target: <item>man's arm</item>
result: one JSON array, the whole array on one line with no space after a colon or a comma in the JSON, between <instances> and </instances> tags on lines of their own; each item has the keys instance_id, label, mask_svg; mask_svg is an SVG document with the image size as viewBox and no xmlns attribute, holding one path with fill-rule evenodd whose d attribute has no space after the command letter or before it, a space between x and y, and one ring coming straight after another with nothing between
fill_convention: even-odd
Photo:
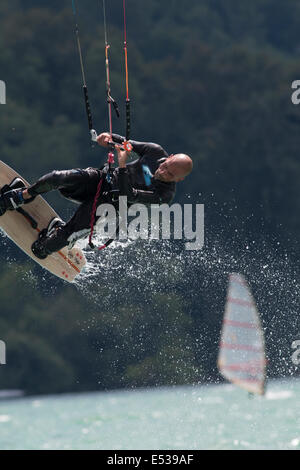
<instances>
[{"instance_id":1,"label":"man's arm","mask_svg":"<svg viewBox=\"0 0 300 470\"><path fill-rule=\"evenodd\" d=\"M133 151L141 157L147 154L151 154L151 156L156 156L161 158L164 157L168 157L167 152L159 145L154 143L148 142L141 142L133 140L129 140L129 141L133 148ZM102 146L107 147L110 140L110 133L101 133L97 138L98 144ZM125 137L121 136L117 134L112 134L112 138L114 143L121 144L126 140Z\"/></svg>"},{"instance_id":2,"label":"man's arm","mask_svg":"<svg viewBox=\"0 0 300 470\"><path fill-rule=\"evenodd\" d=\"M141 142L133 140L129 140L129 141L133 148L133 151L141 157L145 155L150 154L153 156L164 157L168 157L168 155L166 151L159 145L155 143L149 142ZM124 142L125 138L116 134L112 134L113 140L113 141L122 144L120 143Z\"/></svg>"}]
</instances>

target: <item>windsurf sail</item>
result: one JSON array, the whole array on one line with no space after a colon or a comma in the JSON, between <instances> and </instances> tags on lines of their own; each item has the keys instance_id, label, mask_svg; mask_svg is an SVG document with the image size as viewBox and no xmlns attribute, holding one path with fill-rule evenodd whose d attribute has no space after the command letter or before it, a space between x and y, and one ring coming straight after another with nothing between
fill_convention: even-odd
<instances>
[{"instance_id":1,"label":"windsurf sail","mask_svg":"<svg viewBox=\"0 0 300 470\"><path fill-rule=\"evenodd\" d=\"M229 279L229 283L220 341L218 360L218 367L220 372L226 379L251 393L264 395L266 380L266 361L264 336L257 308L249 287L244 277L240 274L230 274Z\"/></svg>"}]
</instances>

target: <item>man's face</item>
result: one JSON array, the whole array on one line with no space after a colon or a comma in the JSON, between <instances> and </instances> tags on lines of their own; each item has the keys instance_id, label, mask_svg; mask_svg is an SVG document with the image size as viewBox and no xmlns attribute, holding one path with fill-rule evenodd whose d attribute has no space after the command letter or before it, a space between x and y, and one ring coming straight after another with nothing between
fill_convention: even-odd
<instances>
[{"instance_id":1,"label":"man's face","mask_svg":"<svg viewBox=\"0 0 300 470\"><path fill-rule=\"evenodd\" d=\"M180 174L179 170L178 165L173 157L173 155L171 155L163 162L162 162L156 171L154 175L155 178L161 181L166 182L178 182L183 180L184 179Z\"/></svg>"}]
</instances>

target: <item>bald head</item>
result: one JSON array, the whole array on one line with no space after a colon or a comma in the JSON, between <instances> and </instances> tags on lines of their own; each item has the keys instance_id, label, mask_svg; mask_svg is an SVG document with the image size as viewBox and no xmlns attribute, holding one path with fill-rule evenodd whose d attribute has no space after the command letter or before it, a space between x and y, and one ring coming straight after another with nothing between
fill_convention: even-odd
<instances>
[{"instance_id":1,"label":"bald head","mask_svg":"<svg viewBox=\"0 0 300 470\"><path fill-rule=\"evenodd\" d=\"M193 163L191 158L188 155L181 153L173 155L169 158L175 163L177 170L178 174L177 175L183 178L188 175L192 171L193 167Z\"/></svg>"},{"instance_id":2,"label":"bald head","mask_svg":"<svg viewBox=\"0 0 300 470\"><path fill-rule=\"evenodd\" d=\"M165 182L177 182L181 181L192 171L193 165L192 159L188 155L180 153L181 154L170 155L158 168L155 173L155 178Z\"/></svg>"}]
</instances>

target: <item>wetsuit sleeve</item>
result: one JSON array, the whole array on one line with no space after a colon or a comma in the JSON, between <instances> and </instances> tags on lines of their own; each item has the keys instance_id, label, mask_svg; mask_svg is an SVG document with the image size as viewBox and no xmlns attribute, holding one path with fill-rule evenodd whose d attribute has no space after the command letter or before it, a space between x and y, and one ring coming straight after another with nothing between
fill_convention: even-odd
<instances>
[{"instance_id":1,"label":"wetsuit sleeve","mask_svg":"<svg viewBox=\"0 0 300 470\"><path fill-rule=\"evenodd\" d=\"M167 191L166 190L160 191L158 186L154 191L136 190L138 189L133 188L129 180L128 170L125 168L119 168L118 181L120 196L127 196L129 203L157 204L167 203L171 202L174 196L175 192L171 189Z\"/></svg>"},{"instance_id":2,"label":"wetsuit sleeve","mask_svg":"<svg viewBox=\"0 0 300 470\"><path fill-rule=\"evenodd\" d=\"M133 148L133 151L141 157L146 155L148 154L152 156L153 157L157 156L159 158L163 158L163 157L167 158L168 156L167 152L159 145L154 143L148 142L141 142L133 140L129 140ZM120 143L120 144L125 141L125 137L116 134L112 134L113 141L116 143Z\"/></svg>"}]
</instances>

